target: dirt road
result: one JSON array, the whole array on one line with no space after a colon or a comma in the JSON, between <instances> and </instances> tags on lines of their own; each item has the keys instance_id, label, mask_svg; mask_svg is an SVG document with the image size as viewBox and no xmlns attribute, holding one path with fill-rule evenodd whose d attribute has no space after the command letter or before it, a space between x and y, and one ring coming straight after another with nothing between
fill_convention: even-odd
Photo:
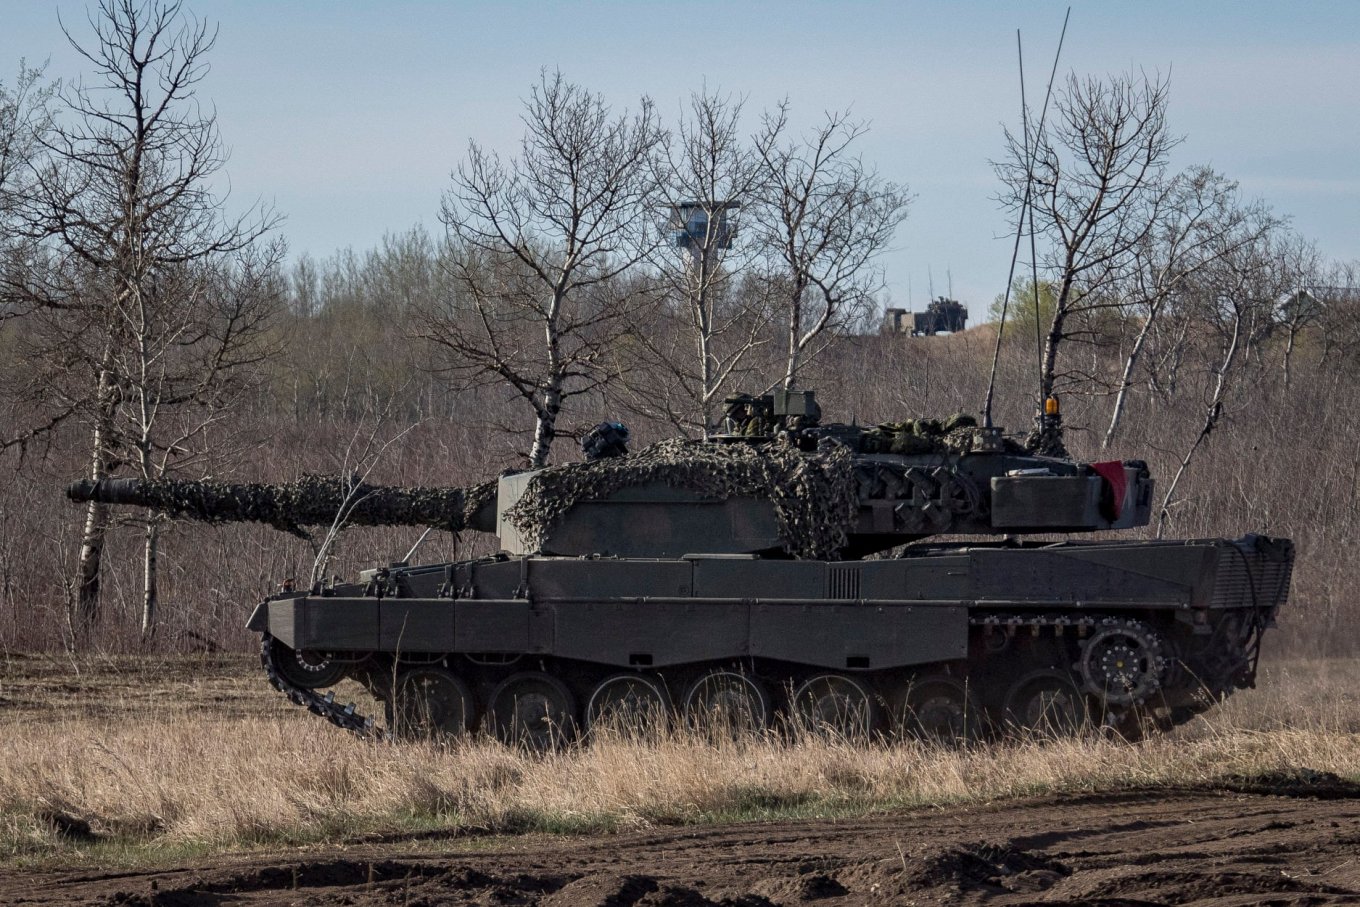
<instances>
[{"instance_id":1,"label":"dirt road","mask_svg":"<svg viewBox=\"0 0 1360 907\"><path fill-rule=\"evenodd\" d=\"M367 845L328 852L242 857L147 872L15 874L0 883L0 900L7 904L200 905L608 905L612 907L675 905L867 904L1300 905L1360 903L1360 789L1323 778L1304 784L1284 780L1271 791L1140 792L1019 801L980 807L922 810L860 820L789 822L659 830L590 838L518 838L436 845Z\"/></svg>"}]
</instances>

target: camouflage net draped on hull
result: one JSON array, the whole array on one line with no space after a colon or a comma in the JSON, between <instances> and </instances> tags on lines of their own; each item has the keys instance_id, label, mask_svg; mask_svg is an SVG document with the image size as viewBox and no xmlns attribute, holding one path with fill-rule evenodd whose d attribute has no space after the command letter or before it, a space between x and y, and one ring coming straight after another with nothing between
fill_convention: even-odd
<instances>
[{"instance_id":1,"label":"camouflage net draped on hull","mask_svg":"<svg viewBox=\"0 0 1360 907\"><path fill-rule=\"evenodd\" d=\"M69 494L73 499L142 506L209 523L260 522L305 537L304 526L328 526L335 523L364 526L423 525L455 532L467 527L474 514L496 498L495 480L466 488L381 487L338 476L306 475L296 482L272 484L258 483L235 484L210 481L112 479L74 484Z\"/></svg>"},{"instance_id":2,"label":"camouflage net draped on hull","mask_svg":"<svg viewBox=\"0 0 1360 907\"><path fill-rule=\"evenodd\" d=\"M760 446L676 439L663 441L632 455L547 468L534 477L507 517L535 548L549 531L576 503L603 500L621 489L655 481L714 500L747 497L772 501L781 538L788 553L799 558L833 560L844 546L858 510L857 488L852 451L841 444L830 444L812 455L802 453L784 439Z\"/></svg>"}]
</instances>

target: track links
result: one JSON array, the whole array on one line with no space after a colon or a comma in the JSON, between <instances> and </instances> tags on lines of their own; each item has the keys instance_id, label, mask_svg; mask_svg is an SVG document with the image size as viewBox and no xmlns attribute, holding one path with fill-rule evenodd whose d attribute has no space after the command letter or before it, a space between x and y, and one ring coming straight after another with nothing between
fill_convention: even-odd
<instances>
[{"instance_id":1,"label":"track links","mask_svg":"<svg viewBox=\"0 0 1360 907\"><path fill-rule=\"evenodd\" d=\"M364 739L382 741L389 741L390 737L386 730L378 727L374 719L359 713L353 703L339 705L335 700L333 691L322 696L314 691L289 683L279 672L273 658L273 637L266 633L262 636L261 661L269 681L273 687L282 693L294 704L305 708L310 712L323 718L336 726L349 731Z\"/></svg>"},{"instance_id":2,"label":"track links","mask_svg":"<svg viewBox=\"0 0 1360 907\"><path fill-rule=\"evenodd\" d=\"M1062 637L1069 628L1075 630L1079 640L1088 640L1101 628L1116 622L1109 615L1072 617L1064 615L1026 613L993 614L971 616L970 625L1004 631L1007 636L1016 636L1024 630L1037 637L1050 630L1054 636ZM1144 706L1147 694L1128 702L1120 704L1106 703L1103 726L1115 727L1134 709ZM1095 692L1086 679L1079 663L1071 665L1071 669L1080 689L1087 694ZM1167 662L1157 649L1155 670L1160 675L1165 673ZM1142 622L1132 621L1137 625L1151 632Z\"/></svg>"}]
</instances>

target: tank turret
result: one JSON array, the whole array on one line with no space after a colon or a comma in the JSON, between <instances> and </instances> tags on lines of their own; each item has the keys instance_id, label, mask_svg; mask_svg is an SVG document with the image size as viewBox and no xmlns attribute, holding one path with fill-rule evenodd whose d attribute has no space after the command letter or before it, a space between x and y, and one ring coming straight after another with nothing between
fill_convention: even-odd
<instances>
[{"instance_id":1,"label":"tank turret","mask_svg":"<svg viewBox=\"0 0 1360 907\"><path fill-rule=\"evenodd\" d=\"M724 432L706 441L665 441L635 454L514 474L500 479L496 520L503 547L510 554L679 556L690 553L754 554L812 559L854 559L936 535L1016 535L1061 532L1096 532L1145 526L1150 518L1153 482L1143 461L1117 461L1089 464L1032 454L994 429L981 429L970 416L885 423L872 428L822 423L813 393L782 391L772 395L729 397Z\"/></svg>"}]
</instances>

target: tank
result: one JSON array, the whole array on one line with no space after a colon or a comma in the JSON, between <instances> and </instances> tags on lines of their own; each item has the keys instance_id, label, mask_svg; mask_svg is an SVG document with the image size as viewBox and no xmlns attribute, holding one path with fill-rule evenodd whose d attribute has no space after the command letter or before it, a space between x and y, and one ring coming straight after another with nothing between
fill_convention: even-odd
<instances>
[{"instance_id":1,"label":"tank","mask_svg":"<svg viewBox=\"0 0 1360 907\"><path fill-rule=\"evenodd\" d=\"M315 476L289 486L111 480L71 485L71 498L152 507L210 523L253 519L291 531L341 521L495 532L499 553L458 563L392 564L363 571L356 580L281 592L258 605L247 624L262 637L262 664L271 683L299 705L359 735L456 735L482 730L539 748L609 727L635 733L678 721L721 734L784 725L849 737L899 733L954 741L999 733L1064 733L1095 726L1133 735L1180 724L1255 680L1262 638L1287 599L1294 554L1290 540L1262 537L1158 541L1098 536L1149 524L1154 479L1140 460L1082 463L1034 451L1052 451L1062 426L1055 405L1026 444L964 416L862 426L825 423L811 391L729 397L722 433L703 441L671 440L628 454L624 426L607 422L583 441L589 461L513 473L471 489L389 489ZM325 690L350 677L386 704L381 725Z\"/></svg>"},{"instance_id":2,"label":"tank","mask_svg":"<svg viewBox=\"0 0 1360 907\"><path fill-rule=\"evenodd\" d=\"M917 313L913 315L913 334L920 336L930 336L942 332L956 333L964 330L967 318L967 308L956 300L941 296L929 303L925 312Z\"/></svg>"}]
</instances>

